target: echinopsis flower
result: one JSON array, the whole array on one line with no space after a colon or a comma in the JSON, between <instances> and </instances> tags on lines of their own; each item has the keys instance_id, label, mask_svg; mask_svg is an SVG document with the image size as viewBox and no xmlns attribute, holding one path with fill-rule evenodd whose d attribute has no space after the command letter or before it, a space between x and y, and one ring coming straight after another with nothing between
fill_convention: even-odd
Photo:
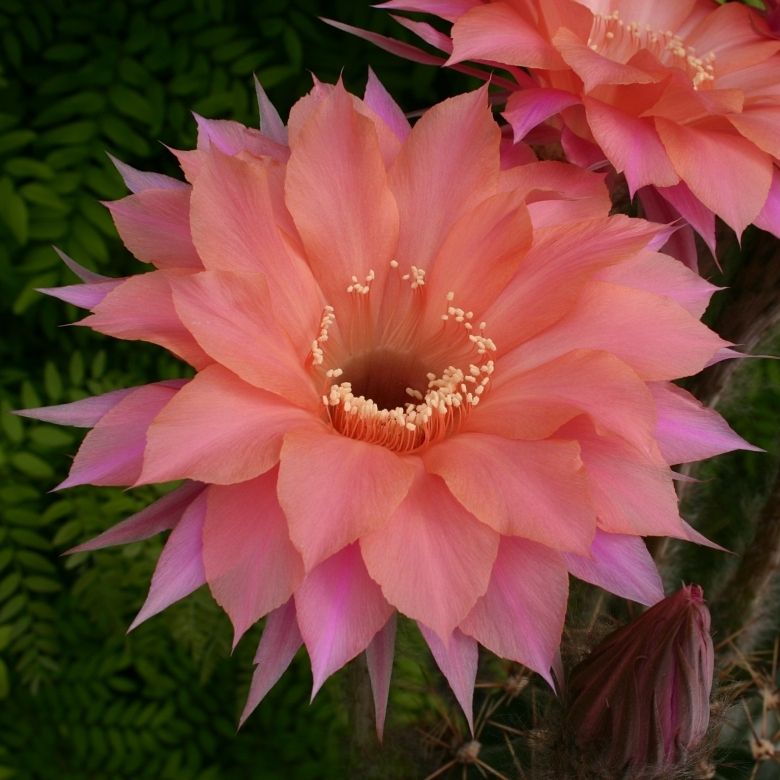
<instances>
[{"instance_id":1,"label":"echinopsis flower","mask_svg":"<svg viewBox=\"0 0 780 780\"><path fill-rule=\"evenodd\" d=\"M681 0L677 2L650 2L646 0L390 0L382 8L433 13L453 23L450 37L421 22L402 20L405 25L450 55L447 65L475 61L509 69L518 85L509 97L504 114L519 141L541 123L558 116L561 143L569 161L588 167L606 160L625 176L632 197L638 190L649 217L666 222L680 215L714 248L714 213L740 234L750 222L780 236L780 54L780 41L773 38L770 26L778 12L771 6L768 18L738 2L717 6L710 0ZM692 235L677 234L680 257L690 264L696 262Z\"/></svg>"},{"instance_id":2,"label":"echinopsis flower","mask_svg":"<svg viewBox=\"0 0 780 780\"><path fill-rule=\"evenodd\" d=\"M710 617L700 586L692 585L661 601L635 620L611 634L572 672L569 682L568 718L579 746L597 757L598 763L612 770L614 777L622 777L621 772L628 771L627 777L648 776L667 779L705 737L710 719L710 698L714 667L714 651L710 631Z\"/></svg>"},{"instance_id":3,"label":"echinopsis flower","mask_svg":"<svg viewBox=\"0 0 780 780\"><path fill-rule=\"evenodd\" d=\"M126 279L105 279L72 265L85 282L48 292L92 311L81 324L106 335L161 344L195 368L194 379L155 383L26 414L59 423L91 427L62 486L185 482L153 505L76 549L91 550L171 530L136 625L206 583L235 626L235 641L267 614L245 717L283 672L302 643L311 658L315 692L333 672L366 650L381 729L392 664L396 611L415 619L469 719L479 645L537 671L551 682L566 609L569 573L645 605L663 597L660 581L641 537L655 535L701 540L679 517L670 465L749 445L672 381L729 354L725 343L698 321L714 288L655 248L668 238L668 227L609 214L609 198L601 176L553 161L501 169L500 130L490 113L485 89L444 101L412 127L372 74L363 101L338 86L319 84L294 106L286 128L261 92L261 133L233 122L199 119L198 149L178 154L187 182L118 165L133 194L108 206L128 249L155 269Z\"/></svg>"}]
</instances>

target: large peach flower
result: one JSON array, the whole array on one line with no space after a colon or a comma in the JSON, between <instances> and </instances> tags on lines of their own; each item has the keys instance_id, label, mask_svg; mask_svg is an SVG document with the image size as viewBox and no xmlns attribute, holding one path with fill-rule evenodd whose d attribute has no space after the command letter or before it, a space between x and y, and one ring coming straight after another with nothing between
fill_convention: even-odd
<instances>
[{"instance_id":1,"label":"large peach flower","mask_svg":"<svg viewBox=\"0 0 780 780\"><path fill-rule=\"evenodd\" d=\"M56 422L91 427L62 487L84 484L128 486L186 480L165 498L77 549L91 550L171 530L136 625L206 583L233 623L235 640L267 614L247 715L281 674L302 642L310 655L315 688L350 659L366 650L381 725L391 666L396 611L416 621L469 718L479 643L552 679L566 608L569 573L647 605L663 597L660 582L641 536L699 537L680 519L669 465L747 445L717 416L670 382L722 356L726 344L698 321L714 288L654 248L669 235L665 226L608 214L609 199L601 176L557 162L500 169L500 130L490 113L485 89L442 102L412 127L373 76L363 101L334 86L319 84L293 108L286 128L261 94L262 133L231 122L199 120L198 149L178 154L188 183L118 165L134 194L109 205L118 229L130 251L156 269L122 280L87 275L84 283L49 292L93 311L81 324L113 337L150 341L170 350L195 369L194 379L152 384L26 414Z\"/></svg>"},{"instance_id":2,"label":"large peach flower","mask_svg":"<svg viewBox=\"0 0 780 780\"><path fill-rule=\"evenodd\" d=\"M448 65L470 60L508 68L518 81L504 111L518 141L549 118L560 117L562 145L569 160L590 167L606 159L626 178L631 194L639 191L649 216L664 222L681 215L714 248L714 213L740 234L752 222L780 237L780 45L762 15L738 2L721 5L706 0L392 0L381 7L433 13L454 23L449 37L420 22L402 21L426 40L450 54Z\"/></svg>"}]
</instances>

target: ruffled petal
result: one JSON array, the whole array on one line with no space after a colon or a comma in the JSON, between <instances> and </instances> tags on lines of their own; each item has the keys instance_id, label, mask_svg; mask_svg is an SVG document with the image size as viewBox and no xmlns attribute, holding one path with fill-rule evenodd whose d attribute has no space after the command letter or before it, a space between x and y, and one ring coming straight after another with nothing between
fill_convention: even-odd
<instances>
[{"instance_id":1,"label":"ruffled petal","mask_svg":"<svg viewBox=\"0 0 780 780\"><path fill-rule=\"evenodd\" d=\"M414 477L414 468L408 461L385 448L329 432L312 430L292 433L286 436L282 450L278 487L279 501L287 517L292 541L303 556L307 571L355 540L384 523L396 509L407 493Z\"/></svg>"},{"instance_id":2,"label":"ruffled petal","mask_svg":"<svg viewBox=\"0 0 780 780\"><path fill-rule=\"evenodd\" d=\"M310 572L294 596L300 630L310 656L313 675L313 697L328 677L365 649L387 622L393 610L383 596L378 585L369 577L357 543L344 548Z\"/></svg>"},{"instance_id":3,"label":"ruffled petal","mask_svg":"<svg viewBox=\"0 0 780 780\"><path fill-rule=\"evenodd\" d=\"M551 671L561 640L568 595L568 574L559 554L527 540L503 537L501 542L488 589L459 627L462 631L478 640L480 644L500 656L520 663L539 673L551 686L555 687Z\"/></svg>"},{"instance_id":4,"label":"ruffled petal","mask_svg":"<svg viewBox=\"0 0 780 780\"><path fill-rule=\"evenodd\" d=\"M276 497L277 472L273 470L251 481L235 485L210 487L203 533L203 558L207 581L213 596L228 614L234 627L234 647L246 630L267 613L286 603L303 578L303 564L300 556L290 542L286 520Z\"/></svg>"},{"instance_id":5,"label":"ruffled petal","mask_svg":"<svg viewBox=\"0 0 780 780\"><path fill-rule=\"evenodd\" d=\"M420 473L406 498L388 521L360 540L361 549L370 575L380 585L385 596L400 612L429 626L443 639L447 638L486 590L498 547L499 535L481 523L453 498L443 480L437 476Z\"/></svg>"}]
</instances>

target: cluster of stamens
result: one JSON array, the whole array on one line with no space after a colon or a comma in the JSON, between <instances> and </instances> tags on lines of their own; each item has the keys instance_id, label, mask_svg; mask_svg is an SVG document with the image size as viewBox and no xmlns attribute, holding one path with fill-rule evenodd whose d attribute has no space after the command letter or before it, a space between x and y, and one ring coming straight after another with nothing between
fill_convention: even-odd
<instances>
[{"instance_id":1,"label":"cluster of stamens","mask_svg":"<svg viewBox=\"0 0 780 780\"><path fill-rule=\"evenodd\" d=\"M360 283L356 275L351 276L351 284L347 286L346 290L349 294L354 292L359 294L366 295L370 292L370 284L376 277L375 271L371 268L365 278L365 283Z\"/></svg>"},{"instance_id":2,"label":"cluster of stamens","mask_svg":"<svg viewBox=\"0 0 780 780\"><path fill-rule=\"evenodd\" d=\"M686 47L684 40L670 30L659 31L635 21L626 23L620 17L619 12L616 10L607 15L595 14L588 45L594 51L620 62L626 62L637 50L644 49L649 51L665 64L683 69L692 80L694 89L698 89L706 83L714 80L714 69L715 55L712 51L702 57L697 56L695 49L691 46Z\"/></svg>"},{"instance_id":3,"label":"cluster of stamens","mask_svg":"<svg viewBox=\"0 0 780 780\"><path fill-rule=\"evenodd\" d=\"M446 312L441 319L462 325L469 341L480 360L470 363L466 371L450 364L440 375L430 372L426 376L427 383L424 391L411 387L404 388L409 401L393 408L381 408L373 399L354 393L351 381L330 384L322 395L322 402L335 429L343 435L384 446L395 451L409 452L441 438L460 424L470 410L478 405L488 386L495 367L494 361L486 357L497 350L495 344L484 332L487 323L479 322L479 333L474 332L473 313L454 305L454 292L446 295ZM312 364L319 367L324 361L323 345L328 339L328 331L335 320L334 307L326 306L322 317L319 336L312 344ZM410 282L413 290L423 288L425 271L412 265L410 273L402 275L401 279ZM375 275L371 270L364 286L353 276L347 291L367 295ZM327 379L337 378L343 374L342 368L331 368L324 373ZM398 263L392 260L391 266L398 269Z\"/></svg>"}]
</instances>

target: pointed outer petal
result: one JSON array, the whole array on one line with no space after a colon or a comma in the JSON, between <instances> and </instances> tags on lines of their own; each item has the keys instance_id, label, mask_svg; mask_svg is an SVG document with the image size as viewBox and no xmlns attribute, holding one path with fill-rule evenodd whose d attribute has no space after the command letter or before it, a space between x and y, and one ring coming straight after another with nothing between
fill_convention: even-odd
<instances>
[{"instance_id":1,"label":"pointed outer petal","mask_svg":"<svg viewBox=\"0 0 780 780\"><path fill-rule=\"evenodd\" d=\"M202 556L203 550L202 538L206 509L207 489L193 501L184 513L169 537L158 560L146 601L128 630L132 630L149 618L165 609L172 604L188 595L205 583L205 573Z\"/></svg>"},{"instance_id":2,"label":"pointed outer petal","mask_svg":"<svg viewBox=\"0 0 780 780\"><path fill-rule=\"evenodd\" d=\"M519 90L510 96L502 115L512 127L515 141L520 141L535 127L566 108L579 103L581 98L573 94L562 90L548 88Z\"/></svg>"},{"instance_id":3,"label":"pointed outer petal","mask_svg":"<svg viewBox=\"0 0 780 780\"><path fill-rule=\"evenodd\" d=\"M570 312L588 279L598 270L624 261L644 249L666 227L617 215L609 218L602 217L582 222L556 225L535 232L535 242L524 258L521 271L513 278L482 317L487 322L490 335L498 347L499 355L505 354L551 325Z\"/></svg>"},{"instance_id":4,"label":"pointed outer petal","mask_svg":"<svg viewBox=\"0 0 780 780\"><path fill-rule=\"evenodd\" d=\"M377 738L382 742L393 663L396 632L396 616L394 612L387 623L375 636L366 649L366 659L370 679L375 710L375 715Z\"/></svg>"},{"instance_id":5,"label":"pointed outer petal","mask_svg":"<svg viewBox=\"0 0 780 780\"><path fill-rule=\"evenodd\" d=\"M147 430L152 421L159 412L177 392L177 388L158 384L149 384L135 389L103 416L85 438L73 462L69 475L56 489L61 489L85 484L122 486L133 485L140 475L145 441Z\"/></svg>"},{"instance_id":6,"label":"pointed outer petal","mask_svg":"<svg viewBox=\"0 0 780 780\"><path fill-rule=\"evenodd\" d=\"M371 68L369 67L364 99L365 105L381 118L400 140L404 141L412 130L409 122L400 107L389 93Z\"/></svg>"},{"instance_id":7,"label":"pointed outer petal","mask_svg":"<svg viewBox=\"0 0 780 780\"><path fill-rule=\"evenodd\" d=\"M340 83L310 116L292 142L285 187L287 204L303 241L309 263L327 297L334 302L342 296L353 274L362 280L372 268L385 269L394 255L398 236L398 211L388 184L374 123L356 111L352 98Z\"/></svg>"},{"instance_id":8,"label":"pointed outer petal","mask_svg":"<svg viewBox=\"0 0 780 780\"><path fill-rule=\"evenodd\" d=\"M250 384L281 396L298 406L312 410L319 409L321 402L312 377L278 321L265 276L260 274L205 271L198 274L172 280L173 297L176 310L181 320L207 354ZM314 325L309 334L317 334Z\"/></svg>"},{"instance_id":9,"label":"pointed outer petal","mask_svg":"<svg viewBox=\"0 0 780 780\"><path fill-rule=\"evenodd\" d=\"M138 388L126 388L91 397L85 398L74 402L46 407L18 410L13 413L26 417L56 424L87 428L94 427L104 415L112 409L121 401Z\"/></svg>"},{"instance_id":10,"label":"pointed outer petal","mask_svg":"<svg viewBox=\"0 0 780 780\"><path fill-rule=\"evenodd\" d=\"M443 642L438 634L419 621L418 626L440 670L446 678L455 696L463 711L472 734L474 730L473 715L473 697L478 664L478 646L476 641L456 628Z\"/></svg>"},{"instance_id":11,"label":"pointed outer petal","mask_svg":"<svg viewBox=\"0 0 780 780\"><path fill-rule=\"evenodd\" d=\"M108 153L109 158L120 174L127 188L135 194L146 190L171 189L187 189L186 183L163 174L138 170L116 158Z\"/></svg>"},{"instance_id":12,"label":"pointed outer petal","mask_svg":"<svg viewBox=\"0 0 780 780\"><path fill-rule=\"evenodd\" d=\"M445 640L471 609L476 601L486 590L498 547L499 535L480 522L455 499L441 477L420 472L407 497L388 521L360 540L361 549L370 575L380 585L385 596L399 611L413 619L423 621Z\"/></svg>"},{"instance_id":13,"label":"pointed outer petal","mask_svg":"<svg viewBox=\"0 0 780 780\"><path fill-rule=\"evenodd\" d=\"M368 41L379 48L409 61L436 66L443 65L446 61L444 57L433 55L417 47L390 37L324 17L320 17L321 21L337 29Z\"/></svg>"},{"instance_id":14,"label":"pointed outer petal","mask_svg":"<svg viewBox=\"0 0 780 780\"><path fill-rule=\"evenodd\" d=\"M81 281L88 283L95 283L111 281L112 278L97 273L86 268L78 263L57 247L52 247L63 262Z\"/></svg>"},{"instance_id":15,"label":"pointed outer petal","mask_svg":"<svg viewBox=\"0 0 780 780\"><path fill-rule=\"evenodd\" d=\"M277 470L272 470L256 479L238 485L210 486L203 534L203 560L207 579L212 595L228 614L234 627L234 648L247 629L263 616L286 602L303 579L303 564L300 556L290 542L285 518L276 496Z\"/></svg>"},{"instance_id":16,"label":"pointed outer petal","mask_svg":"<svg viewBox=\"0 0 780 780\"><path fill-rule=\"evenodd\" d=\"M409 2L405 0L389 0L375 5L375 7L384 10L398 10L423 13L430 13L452 22L472 8L479 5L483 0L413 0Z\"/></svg>"},{"instance_id":17,"label":"pointed outer petal","mask_svg":"<svg viewBox=\"0 0 780 780\"><path fill-rule=\"evenodd\" d=\"M652 440L655 423L655 411L652 397L645 384L630 367L609 353L586 350L577 350L529 370L515 369L509 355L499 363L501 370L497 372L480 404L472 413L464 430L520 439L546 439L567 422L583 413L588 414L595 424L642 447Z\"/></svg>"},{"instance_id":18,"label":"pointed outer petal","mask_svg":"<svg viewBox=\"0 0 780 780\"><path fill-rule=\"evenodd\" d=\"M661 248L662 252L675 258L681 263L694 272L698 271L698 251L695 240L695 232L689 224L680 224ZM642 214L648 220L660 223L670 224L680 219L679 214L658 192L655 187L643 187L636 193L641 204Z\"/></svg>"},{"instance_id":19,"label":"pointed outer petal","mask_svg":"<svg viewBox=\"0 0 780 780\"><path fill-rule=\"evenodd\" d=\"M427 471L442 477L455 498L478 519L502 535L518 536L540 542L555 549L588 554L596 527L596 517L591 507L577 442L512 440L485 434L463 433L425 451L424 458Z\"/></svg>"},{"instance_id":20,"label":"pointed outer petal","mask_svg":"<svg viewBox=\"0 0 780 780\"><path fill-rule=\"evenodd\" d=\"M286 145L275 141L259 131L232 120L217 120L207 119L195 114L198 131L197 148L201 151L211 151L215 149L227 155L236 155L242 152L247 152L257 157L268 157L279 162L286 162L289 156L289 150Z\"/></svg>"},{"instance_id":21,"label":"pointed outer petal","mask_svg":"<svg viewBox=\"0 0 780 780\"><path fill-rule=\"evenodd\" d=\"M583 81L584 93L589 93L597 87L602 85L650 83L654 81L653 76L641 69L632 65L619 63L603 56L592 50L570 30L563 28L557 31L553 37L553 43L563 59Z\"/></svg>"},{"instance_id":22,"label":"pointed outer petal","mask_svg":"<svg viewBox=\"0 0 780 780\"><path fill-rule=\"evenodd\" d=\"M592 502L597 514L599 528L607 533L626 534L634 536L660 535L687 538L679 515L677 497L673 484L673 474L657 451L641 450L616 437L599 436L583 418L573 422L561 429L557 436L566 439L575 439L580 443L582 457L587 475Z\"/></svg>"},{"instance_id":23,"label":"pointed outer petal","mask_svg":"<svg viewBox=\"0 0 780 780\"><path fill-rule=\"evenodd\" d=\"M38 292L61 300L81 308L92 310L104 299L106 295L120 285L125 280L120 278L102 282L71 285L55 288L37 288Z\"/></svg>"},{"instance_id":24,"label":"pointed outer petal","mask_svg":"<svg viewBox=\"0 0 780 780\"><path fill-rule=\"evenodd\" d=\"M284 673L303 643L297 623L294 600L290 599L287 603L270 613L267 618L254 660L256 666L246 703L238 726L242 725Z\"/></svg>"},{"instance_id":25,"label":"pointed outer petal","mask_svg":"<svg viewBox=\"0 0 780 780\"><path fill-rule=\"evenodd\" d=\"M716 248L715 225L715 216L690 190L684 181L673 187L657 189L658 194L671 205L674 209L702 238L714 256Z\"/></svg>"},{"instance_id":26,"label":"pointed outer petal","mask_svg":"<svg viewBox=\"0 0 780 780\"><path fill-rule=\"evenodd\" d=\"M447 293L455 291L455 305L479 312L486 310L515 274L532 242L533 232L523 192L502 192L490 197L462 216L451 228L427 273L425 280L426 299L429 303L426 312L435 333L439 328L442 314L448 309Z\"/></svg>"},{"instance_id":27,"label":"pointed outer petal","mask_svg":"<svg viewBox=\"0 0 780 780\"><path fill-rule=\"evenodd\" d=\"M732 430L718 413L702 404L688 392L672 384L666 383L650 383L649 388L655 400L658 415L655 435L662 454L669 464L692 462L735 450L763 451L750 444Z\"/></svg>"},{"instance_id":28,"label":"pointed outer petal","mask_svg":"<svg viewBox=\"0 0 780 780\"><path fill-rule=\"evenodd\" d=\"M191 216L193 240L206 268L213 271L262 272L266 275L275 316L302 351L300 357L310 348L311 341L318 332L323 303L310 269L284 237L295 235L295 228L283 204L283 170L274 163L248 157L236 158L214 151L208 156L193 188Z\"/></svg>"},{"instance_id":29,"label":"pointed outer petal","mask_svg":"<svg viewBox=\"0 0 780 780\"><path fill-rule=\"evenodd\" d=\"M661 600L664 596L663 585L654 562L643 540L639 537L605 533L600 530L596 533L589 556L564 554L563 559L568 569L575 577L600 587L616 595L650 606Z\"/></svg>"},{"instance_id":30,"label":"pointed outer petal","mask_svg":"<svg viewBox=\"0 0 780 780\"><path fill-rule=\"evenodd\" d=\"M365 649L390 618L394 609L384 598L378 585L369 577L357 543L343 548L309 573L295 595L298 624L311 660L313 679L312 699L328 677Z\"/></svg>"},{"instance_id":31,"label":"pointed outer petal","mask_svg":"<svg viewBox=\"0 0 780 780\"><path fill-rule=\"evenodd\" d=\"M468 60L486 60L503 64L545 69L559 69L565 67L560 56L551 44L509 4L502 2L495 2L488 5L480 5L471 9L457 19L452 27L453 52L446 64L451 65Z\"/></svg>"},{"instance_id":32,"label":"pointed outer petal","mask_svg":"<svg viewBox=\"0 0 780 780\"><path fill-rule=\"evenodd\" d=\"M560 644L568 596L568 573L560 556L555 552L528 540L502 537L487 593L481 598L460 626L461 630L498 655L525 665L537 672L554 688L555 684L550 671Z\"/></svg>"},{"instance_id":33,"label":"pointed outer petal","mask_svg":"<svg viewBox=\"0 0 780 780\"><path fill-rule=\"evenodd\" d=\"M254 75L254 80L259 112L260 129L262 134L279 144L287 146L287 130L284 123L275 107L268 97L259 80Z\"/></svg>"},{"instance_id":34,"label":"pointed outer petal","mask_svg":"<svg viewBox=\"0 0 780 780\"><path fill-rule=\"evenodd\" d=\"M206 487L202 483L186 482L179 487L167 494L139 512L129 517L92 539L68 550L67 554L97 550L112 546L136 542L146 539L163 531L170 530L176 527L185 512Z\"/></svg>"},{"instance_id":35,"label":"pointed outer petal","mask_svg":"<svg viewBox=\"0 0 780 780\"><path fill-rule=\"evenodd\" d=\"M77 323L109 336L129 340L142 340L162 346L198 369L212 362L182 323L174 307L169 277L165 272L155 271L150 273L129 277L108 294L95 308L93 313Z\"/></svg>"},{"instance_id":36,"label":"pointed outer petal","mask_svg":"<svg viewBox=\"0 0 780 780\"><path fill-rule=\"evenodd\" d=\"M673 167L651 120L635 118L598 100L585 97L584 104L589 126L597 142L617 171L624 172L632 199L638 189L649 184L660 186L672 186L678 183L680 178Z\"/></svg>"},{"instance_id":37,"label":"pointed outer petal","mask_svg":"<svg viewBox=\"0 0 780 780\"><path fill-rule=\"evenodd\" d=\"M355 540L386 522L407 494L414 477L414 468L409 459L403 458L381 446L318 430L308 430L287 434L282 448L278 488L279 501L287 517L292 542L303 556L307 571Z\"/></svg>"},{"instance_id":38,"label":"pointed outer petal","mask_svg":"<svg viewBox=\"0 0 780 780\"><path fill-rule=\"evenodd\" d=\"M452 40L450 36L440 31L428 23L416 21L402 16L390 14L392 18L401 25L419 37L424 41L433 47L448 54L451 54L453 46Z\"/></svg>"},{"instance_id":39,"label":"pointed outer petal","mask_svg":"<svg viewBox=\"0 0 780 780\"><path fill-rule=\"evenodd\" d=\"M197 374L157 416L148 430L143 472L137 484L169 481L176 479L189 478L217 484L233 484L246 481L268 471L278 462L282 439L287 432L309 426L320 426L316 418L275 395L248 385L222 366L212 365Z\"/></svg>"},{"instance_id":40,"label":"pointed outer petal","mask_svg":"<svg viewBox=\"0 0 780 780\"><path fill-rule=\"evenodd\" d=\"M595 278L600 280L642 290L670 298L696 318L700 318L704 313L713 294L721 288L714 286L673 258L665 254L653 252L642 252L627 261L600 271Z\"/></svg>"},{"instance_id":41,"label":"pointed outer petal","mask_svg":"<svg viewBox=\"0 0 780 780\"><path fill-rule=\"evenodd\" d=\"M452 226L459 218L495 192L499 174L501 134L488 105L486 87L446 100L430 109L418 120L390 172L390 185L398 203L401 227L397 257L403 267L414 264L427 270Z\"/></svg>"},{"instance_id":42,"label":"pointed outer petal","mask_svg":"<svg viewBox=\"0 0 780 780\"><path fill-rule=\"evenodd\" d=\"M632 368L645 380L664 380L693 375L705 367L714 354L727 343L669 298L607 282L593 282L586 289L569 315L535 338L517 349L513 354L518 366L524 363L529 368L575 349L603 350L612 353Z\"/></svg>"},{"instance_id":43,"label":"pointed outer petal","mask_svg":"<svg viewBox=\"0 0 780 780\"><path fill-rule=\"evenodd\" d=\"M110 212L120 237L131 253L141 261L152 263L159 268L202 268L202 264L193 244L190 232L190 187L172 189L152 189L139 192L116 201L104 203Z\"/></svg>"},{"instance_id":44,"label":"pointed outer petal","mask_svg":"<svg viewBox=\"0 0 780 780\"><path fill-rule=\"evenodd\" d=\"M755 225L762 229L767 231L780 238L780 170L776 166L773 170L773 180L768 197L759 215L754 221Z\"/></svg>"},{"instance_id":45,"label":"pointed outer petal","mask_svg":"<svg viewBox=\"0 0 780 780\"><path fill-rule=\"evenodd\" d=\"M722 552L732 552L727 549L705 537L683 519L683 531L677 538L697 544Z\"/></svg>"},{"instance_id":46,"label":"pointed outer petal","mask_svg":"<svg viewBox=\"0 0 780 780\"><path fill-rule=\"evenodd\" d=\"M676 170L695 196L707 207L723 219L739 236L760 212L768 196L773 170L772 161L767 154L759 150L749 141L734 134L688 126L683 126L658 118L655 123L661 139ZM733 197L733 192L740 192L740 197Z\"/></svg>"}]
</instances>

